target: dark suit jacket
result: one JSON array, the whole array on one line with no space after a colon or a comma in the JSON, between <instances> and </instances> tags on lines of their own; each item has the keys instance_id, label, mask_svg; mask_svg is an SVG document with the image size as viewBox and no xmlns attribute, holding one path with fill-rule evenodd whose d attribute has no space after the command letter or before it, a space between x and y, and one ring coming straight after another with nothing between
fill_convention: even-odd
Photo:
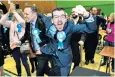
<instances>
[{"instance_id":1,"label":"dark suit jacket","mask_svg":"<svg viewBox=\"0 0 115 77\"><path fill-rule=\"evenodd\" d=\"M7 9L5 5L4 5L1 1L2 5L0 3L0 8L3 12L5 15L7 13Z\"/></svg>"},{"instance_id":2,"label":"dark suit jacket","mask_svg":"<svg viewBox=\"0 0 115 77\"><path fill-rule=\"evenodd\" d=\"M106 21L103 17L99 16L96 16L96 20L95 18L97 29L97 33L99 30L99 29L100 24L102 28L106 27Z\"/></svg>"},{"instance_id":3,"label":"dark suit jacket","mask_svg":"<svg viewBox=\"0 0 115 77\"><path fill-rule=\"evenodd\" d=\"M40 35L40 39L43 41L40 43L40 46L44 46L43 45L48 43L49 42L49 38L45 35L46 32L44 31L46 31L44 22L43 22L39 16L38 17L36 21L35 28L39 28L40 30L41 31L39 37ZM23 43L27 40L29 40L29 42L30 44L32 40L31 40L30 27L30 23L26 23L25 33L23 37L22 37L20 41ZM33 49L33 48L32 47L32 49Z\"/></svg>"},{"instance_id":4,"label":"dark suit jacket","mask_svg":"<svg viewBox=\"0 0 115 77\"><path fill-rule=\"evenodd\" d=\"M86 42L87 43L89 43L89 41L92 41L92 43L95 42L97 46L98 42L98 37L99 27L100 25L103 29L106 25L105 26L106 22L106 21L103 17L99 16L94 16L94 17L96 24L93 26L96 26L96 30L94 32L87 35ZM87 45L88 44L86 44L86 45Z\"/></svg>"}]
</instances>

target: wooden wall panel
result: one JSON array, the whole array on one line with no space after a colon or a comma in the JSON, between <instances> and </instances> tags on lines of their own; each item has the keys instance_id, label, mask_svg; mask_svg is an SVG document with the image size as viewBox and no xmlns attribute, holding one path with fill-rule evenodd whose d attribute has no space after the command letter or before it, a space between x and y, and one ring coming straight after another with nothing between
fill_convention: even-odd
<instances>
[{"instance_id":1,"label":"wooden wall panel","mask_svg":"<svg viewBox=\"0 0 115 77\"><path fill-rule=\"evenodd\" d=\"M50 2L52 1L48 2L50 1L44 1L44 6L45 4L44 8L44 12L47 12L45 13L50 12L53 10L53 9L57 7L56 4L56 2L54 1Z\"/></svg>"},{"instance_id":2,"label":"wooden wall panel","mask_svg":"<svg viewBox=\"0 0 115 77\"><path fill-rule=\"evenodd\" d=\"M56 4L56 2L54 1L11 1L14 3L19 3L20 4L20 8L23 10L25 5L33 5L33 4L37 6L40 13L48 13L52 11L53 9L57 7ZM9 5L7 1L3 1L3 2L7 7L8 9L9 7Z\"/></svg>"},{"instance_id":3,"label":"wooden wall panel","mask_svg":"<svg viewBox=\"0 0 115 77\"><path fill-rule=\"evenodd\" d=\"M26 3L23 5L34 5L38 7L38 11L41 11L39 12L44 13L44 2L42 1L23 1Z\"/></svg>"}]
</instances>

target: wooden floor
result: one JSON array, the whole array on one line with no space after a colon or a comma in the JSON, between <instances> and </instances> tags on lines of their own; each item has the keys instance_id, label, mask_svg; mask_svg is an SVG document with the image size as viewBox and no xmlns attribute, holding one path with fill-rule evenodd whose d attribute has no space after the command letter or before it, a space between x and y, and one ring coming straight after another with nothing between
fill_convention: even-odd
<instances>
[{"instance_id":1,"label":"wooden floor","mask_svg":"<svg viewBox=\"0 0 115 77\"><path fill-rule=\"evenodd\" d=\"M5 60L4 68L5 76L8 77L15 77L17 74L15 66L15 63L12 57L11 56L7 56L7 58ZM94 70L98 70L101 59L102 56L100 55L99 54L100 51L98 50L96 50L95 57L94 56L95 63L93 64L90 63L89 65L85 65L84 62L85 62L85 58L84 56L85 54L83 50L82 52L82 67L87 68ZM101 66L100 70L98 71L105 72L106 72L106 66ZM26 76L26 73L24 68L22 65L22 75L25 76ZM99 32L102 36L102 38L105 34L105 31L101 30L99 30ZM110 71L111 76L115 76L113 72ZM36 76L36 72L35 71L32 75L32 76ZM71 70L73 66L73 65L72 63ZM102 40L101 40L102 42L104 41ZM46 77L46 75L44 76ZM72 73L72 70L71 71Z\"/></svg>"},{"instance_id":2,"label":"wooden floor","mask_svg":"<svg viewBox=\"0 0 115 77\"><path fill-rule=\"evenodd\" d=\"M15 64L13 58L11 56L7 56L7 58L5 60L4 68L5 76L8 77L15 77L17 73L16 72ZM96 70L98 70L100 61L101 59L101 55L99 55L96 51L95 56L95 60L94 58L95 62L94 64L89 63L89 65L85 65L84 62L84 56L85 54L83 50L82 57L82 67L91 69ZM106 72L106 66L101 66L100 70L98 71ZM22 65L22 75L25 76L26 76L26 73L24 68ZM35 71L32 75L32 76L36 76L36 72ZM114 75L114 73L110 71L110 73L113 77ZM71 70L73 66L73 62L72 65ZM44 76L46 77L46 75Z\"/></svg>"}]
</instances>

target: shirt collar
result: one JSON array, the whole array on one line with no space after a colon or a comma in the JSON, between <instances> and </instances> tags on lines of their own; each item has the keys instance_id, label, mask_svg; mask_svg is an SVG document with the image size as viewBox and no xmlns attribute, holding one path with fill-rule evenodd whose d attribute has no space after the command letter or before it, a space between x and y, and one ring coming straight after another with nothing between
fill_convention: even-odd
<instances>
[{"instance_id":1,"label":"shirt collar","mask_svg":"<svg viewBox=\"0 0 115 77\"><path fill-rule=\"evenodd\" d=\"M35 26L37 18L38 17L36 17L33 22L30 22Z\"/></svg>"}]
</instances>

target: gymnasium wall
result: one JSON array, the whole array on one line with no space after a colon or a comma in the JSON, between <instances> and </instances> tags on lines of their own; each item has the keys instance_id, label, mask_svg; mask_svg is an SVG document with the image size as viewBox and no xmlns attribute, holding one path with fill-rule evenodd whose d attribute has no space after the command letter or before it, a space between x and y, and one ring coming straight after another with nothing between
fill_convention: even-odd
<instances>
[{"instance_id":1,"label":"gymnasium wall","mask_svg":"<svg viewBox=\"0 0 115 77\"><path fill-rule=\"evenodd\" d=\"M103 0L97 1L92 1L94 0L90 1L57 1L57 6L60 7L64 7L66 11L70 16L71 12L71 9L77 5L82 5L87 9L91 9L89 8L93 6L98 8L101 9L101 12L104 12L105 15L108 15L112 12L114 12L114 1L101 1Z\"/></svg>"},{"instance_id":2,"label":"gymnasium wall","mask_svg":"<svg viewBox=\"0 0 115 77\"><path fill-rule=\"evenodd\" d=\"M34 1L30 0L32 1L29 0L28 2L27 0L23 1L19 1L13 0L15 1L11 0L12 2L16 4L17 2L20 6L20 10L21 8L23 10L26 5L33 5L33 4L38 7L39 12L42 13L47 13L51 12L55 7L56 9L56 2L54 1L36 1L38 0ZM9 7L9 5L7 1L3 1L3 2L7 7L8 9Z\"/></svg>"},{"instance_id":3,"label":"gymnasium wall","mask_svg":"<svg viewBox=\"0 0 115 77\"><path fill-rule=\"evenodd\" d=\"M114 12L114 1L101 1L103 0L98 1L100 0L96 1L91 0L93 1L81 1L83 0L79 1L69 1L71 0L67 1L60 1L62 0L58 1L60 0L50 1L51 0L43 1L34 1L30 0L32 1L29 0L27 1L13 1L14 3L18 3L22 6L19 7L23 10L25 5L30 5L35 4L38 8L41 13L48 13L52 11L53 9L57 7L61 7L65 8L65 10L70 16L71 12L71 9L77 5L82 5L87 9L88 9L93 6L98 8L101 9L101 12L104 12L106 16L107 15L108 15L112 12ZM9 7L9 6L7 1L3 1L3 4L4 2L6 6Z\"/></svg>"}]
</instances>

